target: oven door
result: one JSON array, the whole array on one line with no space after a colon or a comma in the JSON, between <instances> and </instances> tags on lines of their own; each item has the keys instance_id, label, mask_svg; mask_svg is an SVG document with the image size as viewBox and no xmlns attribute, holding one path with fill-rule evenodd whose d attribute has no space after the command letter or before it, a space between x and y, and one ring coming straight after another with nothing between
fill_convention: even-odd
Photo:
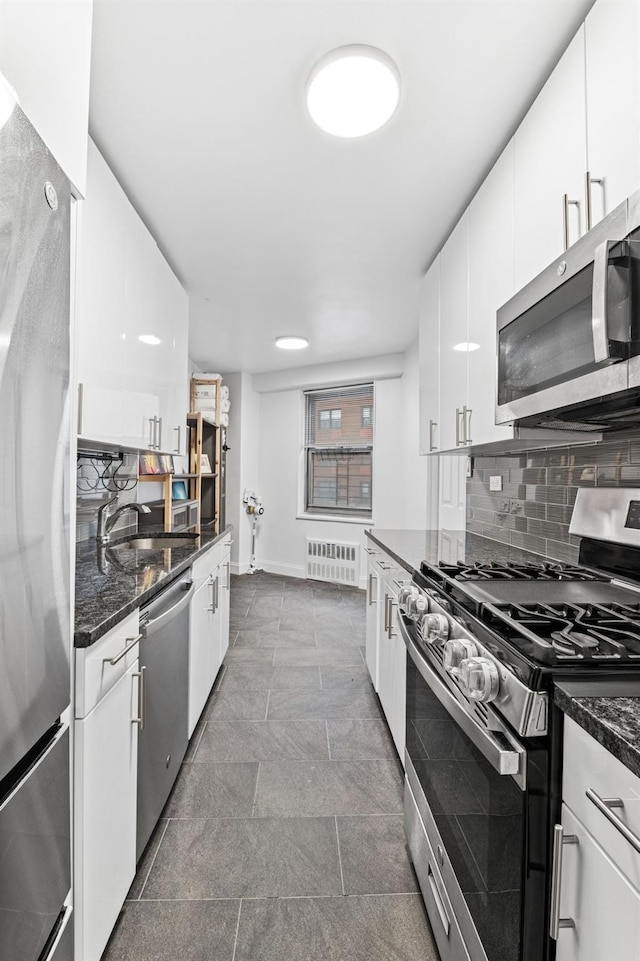
<instances>
[{"instance_id":1,"label":"oven door","mask_svg":"<svg viewBox=\"0 0 640 961\"><path fill-rule=\"evenodd\" d=\"M549 418L581 420L575 405L593 407L593 398L605 398L628 390L628 358L635 348L634 320L631 308L631 297L636 271L632 269L631 246L624 238L628 226L627 207L625 202L498 311L497 328L497 423L516 421L532 426L543 425ZM597 423L598 415L590 419L585 409L585 422Z\"/></svg>"},{"instance_id":2,"label":"oven door","mask_svg":"<svg viewBox=\"0 0 640 961\"><path fill-rule=\"evenodd\" d=\"M409 633L403 618L398 619L407 648L406 753L407 783L405 819L409 844L442 959L456 960L467 955L452 943L460 931L470 961L515 961L523 958L523 886L526 862L525 847L527 752L499 720L494 724L503 730L490 730L483 725L494 723L482 704L477 718L467 712L470 706L436 672ZM448 917L448 904L453 912L450 928L442 919ZM544 894L541 900L540 931L544 920ZM425 848L436 854L425 864ZM426 838L420 836L423 824Z\"/></svg>"}]
</instances>

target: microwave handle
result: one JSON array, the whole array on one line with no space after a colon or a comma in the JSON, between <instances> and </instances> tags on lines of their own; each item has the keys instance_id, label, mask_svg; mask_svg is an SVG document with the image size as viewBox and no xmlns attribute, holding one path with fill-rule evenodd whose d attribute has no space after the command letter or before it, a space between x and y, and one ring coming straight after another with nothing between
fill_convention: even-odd
<instances>
[{"instance_id":1,"label":"microwave handle","mask_svg":"<svg viewBox=\"0 0 640 961\"><path fill-rule=\"evenodd\" d=\"M614 241L607 240L597 246L594 257L592 297L592 329L594 353L595 363L605 362L611 359L608 331L607 299L608 285L608 271L609 251Z\"/></svg>"}]
</instances>

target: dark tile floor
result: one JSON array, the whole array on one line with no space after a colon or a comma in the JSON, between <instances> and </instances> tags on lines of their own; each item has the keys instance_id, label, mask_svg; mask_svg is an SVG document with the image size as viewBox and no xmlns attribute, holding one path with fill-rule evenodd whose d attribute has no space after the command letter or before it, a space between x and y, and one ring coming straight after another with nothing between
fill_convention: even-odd
<instances>
[{"instance_id":1,"label":"dark tile floor","mask_svg":"<svg viewBox=\"0 0 640 961\"><path fill-rule=\"evenodd\" d=\"M232 578L230 648L219 680L192 739L181 773L142 861L102 961L437 961L437 954L405 846L402 816L402 773L364 663L364 592L323 583L262 574Z\"/></svg>"}]
</instances>

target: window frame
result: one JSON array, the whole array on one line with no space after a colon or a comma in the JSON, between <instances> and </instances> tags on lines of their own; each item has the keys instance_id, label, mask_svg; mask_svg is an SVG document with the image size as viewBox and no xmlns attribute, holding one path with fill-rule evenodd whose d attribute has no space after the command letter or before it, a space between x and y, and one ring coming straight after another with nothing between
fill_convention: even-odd
<instances>
[{"instance_id":1,"label":"window frame","mask_svg":"<svg viewBox=\"0 0 640 961\"><path fill-rule=\"evenodd\" d=\"M375 404L375 386L373 381L321 389L302 390L302 414L303 436L301 463L301 517L317 520L325 519L350 521L358 523L372 522L373 513L374 436L373 431L373 415ZM364 483L369 489L369 507L328 505L322 506L313 503L314 466L319 462L313 456L321 451L328 455L335 453L336 458L345 457L350 461L351 456L366 454L369 459L369 473ZM328 429L320 426L319 412L314 408L313 441L310 434L310 413L313 402L324 393L335 395L335 405L325 408L330 413L330 421L335 410L340 410L340 428L330 424L329 430L341 430L345 420L344 405L338 406L341 395L348 398L351 392L356 394L363 391L369 392L371 401L363 406L369 407L371 424L362 426L362 413L357 419L358 430L371 430L370 442L362 443L350 442L346 443L318 441L317 433ZM363 481L356 482L357 486L361 492ZM336 488L338 483L336 466Z\"/></svg>"}]
</instances>

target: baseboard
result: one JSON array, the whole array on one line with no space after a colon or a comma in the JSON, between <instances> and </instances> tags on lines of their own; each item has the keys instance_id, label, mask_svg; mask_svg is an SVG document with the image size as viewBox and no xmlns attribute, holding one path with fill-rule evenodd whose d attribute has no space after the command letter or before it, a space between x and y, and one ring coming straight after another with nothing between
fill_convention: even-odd
<instances>
[{"instance_id":1,"label":"baseboard","mask_svg":"<svg viewBox=\"0 0 640 961\"><path fill-rule=\"evenodd\" d=\"M260 561L259 565L261 570L270 573L301 579L305 579L305 568L303 565L299 566L289 565L266 561ZM249 568L249 563L245 563L231 562L231 573L239 575L248 573ZM366 590L367 584L366 575L362 575L359 579L358 586L360 590Z\"/></svg>"}]
</instances>

